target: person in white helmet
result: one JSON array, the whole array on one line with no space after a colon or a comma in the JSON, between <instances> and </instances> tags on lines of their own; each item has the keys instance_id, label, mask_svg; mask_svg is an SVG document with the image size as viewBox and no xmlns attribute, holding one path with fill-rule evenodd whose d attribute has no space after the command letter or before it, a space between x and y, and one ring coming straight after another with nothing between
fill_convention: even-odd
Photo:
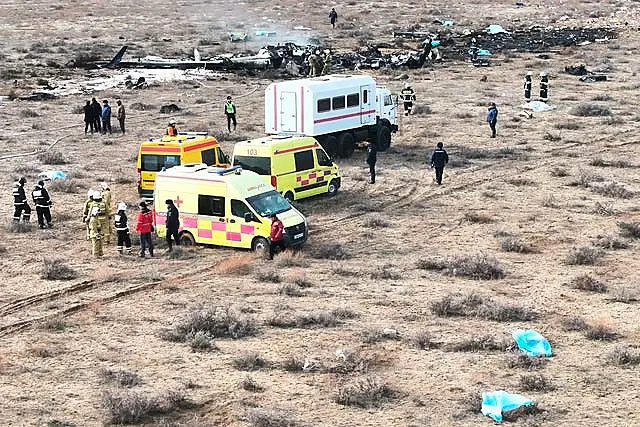
<instances>
[{"instance_id":1,"label":"person in white helmet","mask_svg":"<svg viewBox=\"0 0 640 427\"><path fill-rule=\"evenodd\" d=\"M548 102L548 94L549 82L547 72L541 72L540 75L540 100L544 102Z\"/></svg>"},{"instance_id":2,"label":"person in white helmet","mask_svg":"<svg viewBox=\"0 0 640 427\"><path fill-rule=\"evenodd\" d=\"M101 182L101 194L103 202L105 203L107 216L106 214L105 222L102 226L103 236L105 243L110 244L112 241L112 230L111 215L112 203L111 205L112 198L111 191L108 184L105 182Z\"/></svg>"},{"instance_id":3,"label":"person in white helmet","mask_svg":"<svg viewBox=\"0 0 640 427\"><path fill-rule=\"evenodd\" d=\"M406 82L402 91L401 90L401 94L403 101L404 111L404 115L407 116L412 112L413 103L416 99L415 93L411 86L409 82Z\"/></svg>"},{"instance_id":4,"label":"person in white helmet","mask_svg":"<svg viewBox=\"0 0 640 427\"><path fill-rule=\"evenodd\" d=\"M173 119L169 121L166 133L169 136L178 136L178 131L176 127L176 121Z\"/></svg>"},{"instance_id":5,"label":"person in white helmet","mask_svg":"<svg viewBox=\"0 0 640 427\"><path fill-rule=\"evenodd\" d=\"M103 255L101 222L99 217L100 215L100 207L94 205L91 209L88 224L89 224L90 236L92 244L92 252L93 256L98 257L102 257Z\"/></svg>"},{"instance_id":6,"label":"person in white helmet","mask_svg":"<svg viewBox=\"0 0 640 427\"><path fill-rule=\"evenodd\" d=\"M91 205L93 202L93 194L94 190L90 189L87 192L87 200L86 200L83 212L83 216L82 220L86 227L86 239L90 241L89 219L91 212Z\"/></svg>"},{"instance_id":7,"label":"person in white helmet","mask_svg":"<svg viewBox=\"0 0 640 427\"><path fill-rule=\"evenodd\" d=\"M525 76L524 85L524 97L526 102L529 102L531 99L532 81L532 78L533 72L529 71L528 71Z\"/></svg>"},{"instance_id":8,"label":"person in white helmet","mask_svg":"<svg viewBox=\"0 0 640 427\"><path fill-rule=\"evenodd\" d=\"M117 235L117 243L116 247L119 254L131 254L131 243L130 234L128 226L128 220L126 214L126 210L127 206L124 202L120 202L117 207L117 212L114 217L114 222L115 228Z\"/></svg>"}]
</instances>

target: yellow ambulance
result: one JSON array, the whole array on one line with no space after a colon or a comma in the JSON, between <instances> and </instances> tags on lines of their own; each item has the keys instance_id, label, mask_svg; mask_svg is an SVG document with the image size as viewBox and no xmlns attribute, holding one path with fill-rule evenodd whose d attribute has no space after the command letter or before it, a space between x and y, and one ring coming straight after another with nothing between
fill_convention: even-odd
<instances>
[{"instance_id":1,"label":"yellow ambulance","mask_svg":"<svg viewBox=\"0 0 640 427\"><path fill-rule=\"evenodd\" d=\"M205 163L180 165L160 172L156 175L154 205L156 230L159 237L166 237L166 200L171 198L179 211L180 223L180 242L187 245L204 244L253 249L261 253L268 249L271 226L271 215L275 213L284 224L285 247L301 246L308 238L307 222L303 215L258 175L241 167L225 168L208 167Z\"/></svg>"},{"instance_id":2,"label":"yellow ambulance","mask_svg":"<svg viewBox=\"0 0 640 427\"><path fill-rule=\"evenodd\" d=\"M223 152L216 138L205 133L187 132L172 136L164 136L159 139L150 138L140 145L137 162L138 182L138 193L144 199L152 199L156 172L186 163L204 163L209 166L226 167L230 166L228 157Z\"/></svg>"},{"instance_id":3,"label":"yellow ambulance","mask_svg":"<svg viewBox=\"0 0 640 427\"><path fill-rule=\"evenodd\" d=\"M237 142L234 148L232 163L260 175L290 201L321 194L336 195L341 183L341 178L338 167L322 147L313 137L272 135L267 137L252 140Z\"/></svg>"}]
</instances>

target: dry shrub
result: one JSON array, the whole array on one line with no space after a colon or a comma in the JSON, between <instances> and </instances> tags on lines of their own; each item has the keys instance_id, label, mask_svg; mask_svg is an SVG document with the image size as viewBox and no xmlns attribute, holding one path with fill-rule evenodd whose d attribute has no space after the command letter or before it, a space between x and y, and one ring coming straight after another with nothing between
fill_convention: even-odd
<instances>
[{"instance_id":1,"label":"dry shrub","mask_svg":"<svg viewBox=\"0 0 640 427\"><path fill-rule=\"evenodd\" d=\"M101 370L101 376L107 381L112 382L116 382L120 386L127 387L131 387L136 386L142 383L140 376L136 373L125 370L119 369L105 368Z\"/></svg>"},{"instance_id":2,"label":"dry shrub","mask_svg":"<svg viewBox=\"0 0 640 427\"><path fill-rule=\"evenodd\" d=\"M398 280L403 277L400 272L394 270L392 265L388 264L381 267L379 267L375 270L371 272L370 277L376 280Z\"/></svg>"},{"instance_id":3,"label":"dry shrub","mask_svg":"<svg viewBox=\"0 0 640 427\"><path fill-rule=\"evenodd\" d=\"M286 250L274 256L275 263L281 267L308 267L309 262L305 257L304 259L303 253L299 251Z\"/></svg>"},{"instance_id":4,"label":"dry shrub","mask_svg":"<svg viewBox=\"0 0 640 427\"><path fill-rule=\"evenodd\" d=\"M374 228L372 229L382 228L386 228L390 226L390 222L386 220L379 215L374 215L366 218L365 218L364 222L364 226L368 228Z\"/></svg>"},{"instance_id":5,"label":"dry shrub","mask_svg":"<svg viewBox=\"0 0 640 427\"><path fill-rule=\"evenodd\" d=\"M356 350L343 349L336 351L336 355L339 361L326 370L331 373L336 373L345 375L353 373L366 373L371 367L377 363L376 358L363 354Z\"/></svg>"},{"instance_id":6,"label":"dry shrub","mask_svg":"<svg viewBox=\"0 0 640 427\"><path fill-rule=\"evenodd\" d=\"M626 237L640 238L640 222L625 222L621 221L617 223L619 228L622 235Z\"/></svg>"},{"instance_id":7,"label":"dry shrub","mask_svg":"<svg viewBox=\"0 0 640 427\"><path fill-rule=\"evenodd\" d=\"M196 332L189 333L186 337L186 341L189 345L193 351L200 352L206 352L218 349L217 348L210 333L205 331L194 331Z\"/></svg>"},{"instance_id":8,"label":"dry shrub","mask_svg":"<svg viewBox=\"0 0 640 427\"><path fill-rule=\"evenodd\" d=\"M288 372L314 372L318 371L322 368L315 363L310 361L306 359L302 359L295 356L291 356L281 363L282 369Z\"/></svg>"},{"instance_id":9,"label":"dry shrub","mask_svg":"<svg viewBox=\"0 0 640 427\"><path fill-rule=\"evenodd\" d=\"M629 303L636 302L640 300L640 291L637 287L631 288L619 286L611 290L609 300L616 302L625 303Z\"/></svg>"},{"instance_id":10,"label":"dry shrub","mask_svg":"<svg viewBox=\"0 0 640 427\"><path fill-rule=\"evenodd\" d=\"M616 340L619 336L608 324L601 322L596 322L598 323L589 324L587 328L583 331L586 338L597 341L611 341Z\"/></svg>"},{"instance_id":11,"label":"dry shrub","mask_svg":"<svg viewBox=\"0 0 640 427\"><path fill-rule=\"evenodd\" d=\"M337 317L337 318L342 320L347 319L354 319L359 317L359 314L353 310L349 308L345 307L339 307L337 308L332 310L332 314Z\"/></svg>"},{"instance_id":12,"label":"dry shrub","mask_svg":"<svg viewBox=\"0 0 640 427\"><path fill-rule=\"evenodd\" d=\"M82 191L85 187L84 183L81 182L75 179L57 179L49 184L49 188L52 192L72 194L75 194Z\"/></svg>"},{"instance_id":13,"label":"dry shrub","mask_svg":"<svg viewBox=\"0 0 640 427\"><path fill-rule=\"evenodd\" d=\"M464 214L464 220L470 223L476 223L485 224L494 222L493 218L486 214L482 213L469 212Z\"/></svg>"},{"instance_id":14,"label":"dry shrub","mask_svg":"<svg viewBox=\"0 0 640 427\"><path fill-rule=\"evenodd\" d=\"M259 408L249 408L244 418L251 427L295 427L299 425L289 412L281 410L270 410Z\"/></svg>"},{"instance_id":15,"label":"dry shrub","mask_svg":"<svg viewBox=\"0 0 640 427\"><path fill-rule=\"evenodd\" d=\"M610 182L602 184L590 185L591 190L596 193L609 197L628 199L633 198L635 194L634 192L627 189L622 185L615 182Z\"/></svg>"},{"instance_id":16,"label":"dry shrub","mask_svg":"<svg viewBox=\"0 0 640 427\"><path fill-rule=\"evenodd\" d=\"M502 240L500 245L502 250L506 252L527 253L534 253L535 251L531 246L522 239L514 236L508 236Z\"/></svg>"},{"instance_id":17,"label":"dry shrub","mask_svg":"<svg viewBox=\"0 0 640 427\"><path fill-rule=\"evenodd\" d=\"M562 137L560 133L555 133L547 131L543 136L543 139L547 141L553 142L557 142L562 140Z\"/></svg>"},{"instance_id":18,"label":"dry shrub","mask_svg":"<svg viewBox=\"0 0 640 427\"><path fill-rule=\"evenodd\" d=\"M49 318L43 321L40 325L41 328L48 331L57 332L62 332L66 330L72 326L67 322L65 320L62 316L54 316L56 317Z\"/></svg>"},{"instance_id":19,"label":"dry shrub","mask_svg":"<svg viewBox=\"0 0 640 427\"><path fill-rule=\"evenodd\" d=\"M387 340L400 340L400 335L396 329L390 328L370 328L365 330L362 334L362 339L364 343L371 344L376 343Z\"/></svg>"},{"instance_id":20,"label":"dry shrub","mask_svg":"<svg viewBox=\"0 0 640 427\"><path fill-rule=\"evenodd\" d=\"M594 265L601 259L604 254L602 250L593 246L582 246L580 247L573 247L570 251L565 260L565 263L569 265Z\"/></svg>"},{"instance_id":21,"label":"dry shrub","mask_svg":"<svg viewBox=\"0 0 640 427\"><path fill-rule=\"evenodd\" d=\"M314 285L307 279L305 271L301 269L296 269L289 272L285 275L286 280L297 286L301 288L308 288Z\"/></svg>"},{"instance_id":22,"label":"dry shrub","mask_svg":"<svg viewBox=\"0 0 640 427\"><path fill-rule=\"evenodd\" d=\"M441 347L441 343L435 341L430 333L425 331L416 333L414 336L412 336L410 340L410 344L414 347L421 350L427 350Z\"/></svg>"},{"instance_id":23,"label":"dry shrub","mask_svg":"<svg viewBox=\"0 0 640 427\"><path fill-rule=\"evenodd\" d=\"M72 280L78 276L77 272L73 269L69 267L60 259L46 259L46 257L43 261L43 268L41 274L41 278L48 280Z\"/></svg>"},{"instance_id":24,"label":"dry shrub","mask_svg":"<svg viewBox=\"0 0 640 427\"><path fill-rule=\"evenodd\" d=\"M389 400L394 398L396 395L392 388L378 378L371 376L356 379L346 384L339 389L335 401L339 404L364 408L376 407Z\"/></svg>"},{"instance_id":25,"label":"dry shrub","mask_svg":"<svg viewBox=\"0 0 640 427\"><path fill-rule=\"evenodd\" d=\"M234 358L232 363L235 368L239 370L248 371L252 371L261 369L266 368L269 364L265 359L256 352L248 352Z\"/></svg>"},{"instance_id":26,"label":"dry shrub","mask_svg":"<svg viewBox=\"0 0 640 427\"><path fill-rule=\"evenodd\" d=\"M417 264L418 268L428 270L444 270L445 273L452 276L459 276L485 280L500 279L504 277L504 272L498 261L494 258L482 253L469 255L465 254L459 254L451 256L444 259L440 258L420 259Z\"/></svg>"},{"instance_id":27,"label":"dry shrub","mask_svg":"<svg viewBox=\"0 0 640 427\"><path fill-rule=\"evenodd\" d=\"M582 103L574 107L570 110L570 114L577 116L584 117L611 116L611 111L609 107L604 105L599 104L590 102Z\"/></svg>"},{"instance_id":28,"label":"dry shrub","mask_svg":"<svg viewBox=\"0 0 640 427\"><path fill-rule=\"evenodd\" d=\"M628 346L624 345L617 345L606 357L606 361L610 364L625 367L631 367L640 364L640 353L634 349Z\"/></svg>"},{"instance_id":29,"label":"dry shrub","mask_svg":"<svg viewBox=\"0 0 640 427\"><path fill-rule=\"evenodd\" d=\"M528 419L543 412L538 406L538 404L534 402L533 404L519 407L513 410L503 412L503 420L507 422L514 422L520 419L525 417Z\"/></svg>"},{"instance_id":30,"label":"dry shrub","mask_svg":"<svg viewBox=\"0 0 640 427\"><path fill-rule=\"evenodd\" d=\"M555 388L550 380L543 375L535 373L535 374L524 375L520 377L519 382L520 389L524 391L530 391L545 392L554 390Z\"/></svg>"},{"instance_id":31,"label":"dry shrub","mask_svg":"<svg viewBox=\"0 0 640 427\"><path fill-rule=\"evenodd\" d=\"M563 167L557 166L551 170L550 174L555 177L565 177L569 175L568 171Z\"/></svg>"},{"instance_id":32,"label":"dry shrub","mask_svg":"<svg viewBox=\"0 0 640 427\"><path fill-rule=\"evenodd\" d=\"M629 168L634 167L634 165L624 160L605 160L599 157L592 159L589 163L591 166L604 167Z\"/></svg>"},{"instance_id":33,"label":"dry shrub","mask_svg":"<svg viewBox=\"0 0 640 427\"><path fill-rule=\"evenodd\" d=\"M497 149L488 149L468 147L461 147L458 154L461 158L472 159L496 159L513 158L520 157L521 153L517 150L509 147L504 147Z\"/></svg>"},{"instance_id":34,"label":"dry shrub","mask_svg":"<svg viewBox=\"0 0 640 427\"><path fill-rule=\"evenodd\" d=\"M429 271L437 270L439 271L443 270L447 268L447 263L446 259L433 257L434 258L420 259L416 264L417 268Z\"/></svg>"},{"instance_id":35,"label":"dry shrub","mask_svg":"<svg viewBox=\"0 0 640 427\"><path fill-rule=\"evenodd\" d=\"M32 231L32 227L31 223L27 222L20 222L12 221L7 224L6 228L9 233L15 233L19 234L24 233L28 233Z\"/></svg>"},{"instance_id":36,"label":"dry shrub","mask_svg":"<svg viewBox=\"0 0 640 427\"><path fill-rule=\"evenodd\" d=\"M292 283L288 283L281 285L278 289L277 294L284 295L294 297L300 297L305 295L305 291L296 284Z\"/></svg>"},{"instance_id":37,"label":"dry shrub","mask_svg":"<svg viewBox=\"0 0 640 427\"><path fill-rule=\"evenodd\" d=\"M241 388L247 391L254 392L261 392L265 390L265 388L255 381L251 376L247 375L241 382L240 384Z\"/></svg>"},{"instance_id":38,"label":"dry shrub","mask_svg":"<svg viewBox=\"0 0 640 427\"><path fill-rule=\"evenodd\" d=\"M279 273L276 269L272 268L261 270L256 273L256 277L260 282L275 283L281 283L281 278Z\"/></svg>"},{"instance_id":39,"label":"dry shrub","mask_svg":"<svg viewBox=\"0 0 640 427\"><path fill-rule=\"evenodd\" d=\"M582 331L586 330L589 326L587 322L583 318L576 316L570 316L570 317L563 319L562 322L563 329L566 331Z\"/></svg>"},{"instance_id":40,"label":"dry shrub","mask_svg":"<svg viewBox=\"0 0 640 427\"><path fill-rule=\"evenodd\" d=\"M575 289L583 290L592 292L603 293L607 291L607 286L602 282L586 274L584 274L574 278L571 282L571 286Z\"/></svg>"},{"instance_id":41,"label":"dry shrub","mask_svg":"<svg viewBox=\"0 0 640 427\"><path fill-rule=\"evenodd\" d=\"M147 419L155 415L170 413L182 408L191 406L186 397L182 392L176 391L171 391L161 394L153 395L149 395L129 390L124 391L110 392L108 391L103 394L102 405L105 412L106 422L114 424L133 424L143 422Z\"/></svg>"},{"instance_id":42,"label":"dry shrub","mask_svg":"<svg viewBox=\"0 0 640 427\"><path fill-rule=\"evenodd\" d=\"M580 170L576 179L569 184L575 186L581 186L585 188L589 188L592 183L596 182L600 182L604 181L604 177L599 175L588 172L589 171Z\"/></svg>"},{"instance_id":43,"label":"dry shrub","mask_svg":"<svg viewBox=\"0 0 640 427\"><path fill-rule=\"evenodd\" d=\"M43 152L38 155L38 159L44 164L51 165L63 165L68 163L66 159L62 153L56 150L48 150Z\"/></svg>"},{"instance_id":44,"label":"dry shrub","mask_svg":"<svg viewBox=\"0 0 640 427\"><path fill-rule=\"evenodd\" d=\"M234 276L242 276L250 274L252 270L253 266L252 261L252 257L246 254L240 254L238 255L234 255L221 261L216 264L215 268L217 272L222 274Z\"/></svg>"},{"instance_id":45,"label":"dry shrub","mask_svg":"<svg viewBox=\"0 0 640 427\"><path fill-rule=\"evenodd\" d=\"M333 268L332 267L332 272L337 275L345 277L355 277L359 275L360 273L361 272L345 268L341 266L337 266Z\"/></svg>"},{"instance_id":46,"label":"dry shrub","mask_svg":"<svg viewBox=\"0 0 640 427\"><path fill-rule=\"evenodd\" d=\"M570 122L562 123L557 123L553 126L557 129L573 130L577 130L581 128L580 124L575 122L569 121Z\"/></svg>"},{"instance_id":47,"label":"dry shrub","mask_svg":"<svg viewBox=\"0 0 640 427\"><path fill-rule=\"evenodd\" d=\"M598 235L596 239L592 241L592 245L604 249L615 250L622 249L626 249L629 247L629 243L625 240L619 237L611 235L606 236Z\"/></svg>"},{"instance_id":48,"label":"dry shrub","mask_svg":"<svg viewBox=\"0 0 640 427\"><path fill-rule=\"evenodd\" d=\"M484 336L465 339L458 342L446 345L444 349L451 352L470 352L493 351L504 351L512 349L515 345L514 340L510 338L505 338L497 339L490 335L484 335Z\"/></svg>"},{"instance_id":49,"label":"dry shrub","mask_svg":"<svg viewBox=\"0 0 640 427\"><path fill-rule=\"evenodd\" d=\"M19 116L23 118L35 118L40 116L41 115L37 112L31 109L25 109L20 111Z\"/></svg>"},{"instance_id":50,"label":"dry shrub","mask_svg":"<svg viewBox=\"0 0 640 427\"><path fill-rule=\"evenodd\" d=\"M169 329L161 331L161 337L167 340L181 342L189 341L197 332L202 332L210 335L211 338L229 337L235 339L256 335L259 331L258 324L254 318L239 313L227 306L217 306L213 307L201 307L192 310L182 319Z\"/></svg>"},{"instance_id":51,"label":"dry shrub","mask_svg":"<svg viewBox=\"0 0 640 427\"><path fill-rule=\"evenodd\" d=\"M316 259L343 260L349 259L351 257L346 248L342 245L338 243L319 243L319 244L311 246L310 251L311 256Z\"/></svg>"},{"instance_id":52,"label":"dry shrub","mask_svg":"<svg viewBox=\"0 0 640 427\"><path fill-rule=\"evenodd\" d=\"M541 368L548 362L547 358L540 356L531 356L522 352L518 352L507 359L507 366L510 368L523 368L529 370L537 370Z\"/></svg>"},{"instance_id":53,"label":"dry shrub","mask_svg":"<svg viewBox=\"0 0 640 427\"><path fill-rule=\"evenodd\" d=\"M542 206L544 207L548 207L553 208L557 207L557 201L553 194L547 194L549 195L545 196L542 202Z\"/></svg>"},{"instance_id":54,"label":"dry shrub","mask_svg":"<svg viewBox=\"0 0 640 427\"><path fill-rule=\"evenodd\" d=\"M519 306L505 304L472 292L471 293L455 294L449 294L431 304L431 311L438 316L445 317L476 317L488 320L501 321L526 321L534 319L537 314L526 308Z\"/></svg>"},{"instance_id":55,"label":"dry shrub","mask_svg":"<svg viewBox=\"0 0 640 427\"><path fill-rule=\"evenodd\" d=\"M167 253L167 258L174 260L187 260L195 258L197 255L196 248L186 248L179 246L173 246L172 250Z\"/></svg>"},{"instance_id":56,"label":"dry shrub","mask_svg":"<svg viewBox=\"0 0 640 427\"><path fill-rule=\"evenodd\" d=\"M341 323L341 320L337 317L335 313L321 310L303 314L296 316L295 321L296 326L301 328L305 328L317 326L324 327L334 327Z\"/></svg>"}]
</instances>

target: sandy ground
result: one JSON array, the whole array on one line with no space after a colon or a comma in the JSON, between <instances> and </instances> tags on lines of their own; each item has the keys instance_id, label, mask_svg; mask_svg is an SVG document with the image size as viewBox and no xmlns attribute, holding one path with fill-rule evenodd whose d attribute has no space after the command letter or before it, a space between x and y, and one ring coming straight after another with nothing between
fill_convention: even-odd
<instances>
[{"instance_id":1,"label":"sandy ground","mask_svg":"<svg viewBox=\"0 0 640 427\"><path fill-rule=\"evenodd\" d=\"M491 68L475 68L464 62L445 62L423 69L374 72L378 80L398 92L403 84L394 77L407 72L419 97L417 113L401 121L390 152L379 155L377 184L370 185L362 151L339 163L345 178L339 196L299 202L313 229L308 246L291 261L265 262L244 251L199 247L191 259L119 257L111 247L100 262L91 258L80 218L86 190L108 180L116 201L137 202L135 160L139 142L162 133L169 118L176 117L180 129L210 130L230 155L234 140L261 136L263 123L263 90L271 80L227 74L198 83L167 83L139 91L119 89L51 101L0 101L0 156L40 149L55 141L67 164L46 166L35 155L2 160L0 217L11 218L10 188L16 176L25 175L30 189L38 172L55 167L70 174L75 186L65 192L52 190L55 229L19 234L3 231L0 258L4 288L0 300L0 398L3 425L101 425L109 422L102 396L128 390L104 377L105 368L138 373L142 382L128 391L147 396L180 389L192 404L161 414L150 414L141 421L150 425L249 425L245 414L253 408L285 411L277 426L292 418L302 425L476 426L493 422L466 407L467 395L502 389L532 397L543 412L517 421L518 425L640 425L639 366L625 368L607 362L607 356L619 345L638 346L638 303L614 301L621 291L638 292L638 245L630 238L626 249L607 249L594 265L567 265L570 248L590 245L599 235L619 236L618 222L638 221L637 196L621 198L595 192L599 185L613 182L636 194L640 191L637 130L638 25L634 2L541 2L517 9L511 2L455 2L445 7L400 1L383 4L351 2L338 6L339 28L333 32L326 23L329 4L295 4L283 0L272 2L178 2L167 12L158 1L135 6L123 1L100 5L4 2L2 30L0 95L30 93L40 79L82 79L110 73L52 68L93 47L106 59L126 42L136 56L186 54L201 41L223 40L227 29L278 28L280 33L300 24L338 49L350 49L369 37L388 42L391 29L451 16L459 29L480 28L496 21L507 27L537 24L589 26L611 24L620 30L619 39L577 48L553 49L546 60L531 52L495 56ZM520 328L537 330L549 339L556 355L538 371L555 386L548 391L523 391L520 380L533 372L507 365L512 351L450 352L445 345L486 334L501 338ZM187 344L162 340L161 332L201 305L230 307L255 319L260 332L254 337L214 340L218 350L197 353ZM536 311L535 320L498 322L474 317L438 317L430 305L450 293L472 292ZM121 98L129 110L127 135L85 136L77 109L91 95L101 99ZM506 273L502 280L476 280L418 268L418 262L430 257L480 253L497 259ZM335 398L343 384L369 374L390 385L395 396L367 409L338 404ZM339 349L353 349L376 360L367 373L288 372L280 365L293 357L332 367ZM521 118L522 78L527 70L550 72L550 103L556 110ZM346 307L357 315L333 327L283 328L269 325L274 313L294 315ZM234 358L249 351L258 352L272 366L248 373L265 390L257 394L238 386L247 374L233 366ZM573 315L608 327L618 335L611 341L589 340L581 331L567 331L562 322ZM445 170L444 185L436 186L425 159L440 140L454 163ZM58 258L79 273L72 281L42 280L40 273L44 259ZM564 66L578 62L610 74L608 82L584 83L564 72ZM237 99L240 130L233 136L224 129L222 103L228 93ZM571 288L571 280L587 273L608 285L609 292L597 293ZM491 140L485 120L487 103L494 101L500 109L499 137ZM535 253L504 252L500 245L506 232L533 246ZM572 114L573 108L590 103L610 108L610 117L583 117ZM410 338L424 330L444 346L427 351L412 347ZM399 337L371 343L362 338L367 331L383 328L397 329ZM303 278L310 284L297 296L281 295L280 286ZM340 260L316 258L331 244L340 244L348 257ZM174 115L159 114L159 107L174 102L184 110ZM219 46L199 44L204 55L229 47L225 41ZM270 283L263 278L275 269L282 283ZM620 163L616 166L596 166L598 159ZM134 109L134 103L150 106L148 111Z\"/></svg>"}]
</instances>

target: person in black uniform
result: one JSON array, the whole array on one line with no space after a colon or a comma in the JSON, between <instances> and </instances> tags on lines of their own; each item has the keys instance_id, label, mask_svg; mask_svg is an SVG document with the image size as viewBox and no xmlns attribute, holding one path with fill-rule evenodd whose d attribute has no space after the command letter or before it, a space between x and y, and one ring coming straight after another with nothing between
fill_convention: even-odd
<instances>
[{"instance_id":1,"label":"person in black uniform","mask_svg":"<svg viewBox=\"0 0 640 427\"><path fill-rule=\"evenodd\" d=\"M549 83L548 76L547 72L541 72L540 75L540 99L543 103L548 101L548 93Z\"/></svg>"},{"instance_id":2,"label":"person in black uniform","mask_svg":"<svg viewBox=\"0 0 640 427\"><path fill-rule=\"evenodd\" d=\"M130 233L128 227L128 220L126 214L126 204L121 201L118 205L118 210L114 218L114 222L115 228L117 235L117 249L118 253L123 254L123 253L128 255L131 254L131 244Z\"/></svg>"},{"instance_id":3,"label":"person in black uniform","mask_svg":"<svg viewBox=\"0 0 640 427\"><path fill-rule=\"evenodd\" d=\"M47 227L49 228L53 227L50 209L52 202L49 195L47 191L44 187L44 183L41 179L34 188L32 192L32 198L35 205L39 227L44 230L45 226L45 221L46 219Z\"/></svg>"},{"instance_id":4,"label":"person in black uniform","mask_svg":"<svg viewBox=\"0 0 640 427\"><path fill-rule=\"evenodd\" d=\"M101 124L102 108L96 99L97 98L92 98L92 102L91 103L93 114L92 114L94 126L96 132L100 133L102 129Z\"/></svg>"},{"instance_id":5,"label":"person in black uniform","mask_svg":"<svg viewBox=\"0 0 640 427\"><path fill-rule=\"evenodd\" d=\"M22 219L23 222L29 222L30 220L31 209L28 204L24 189L24 184L26 184L26 178L21 177L18 181L14 183L13 191L14 203L14 209L13 221L18 222Z\"/></svg>"},{"instance_id":6,"label":"person in black uniform","mask_svg":"<svg viewBox=\"0 0 640 427\"><path fill-rule=\"evenodd\" d=\"M533 73L530 71L526 74L524 82L524 97L526 102L529 102L531 99L532 81L532 77Z\"/></svg>"},{"instance_id":7,"label":"person in black uniform","mask_svg":"<svg viewBox=\"0 0 640 427\"><path fill-rule=\"evenodd\" d=\"M169 251L171 251L173 242L177 245L179 245L179 211L175 206L173 200L167 199L165 202L167 206L166 225L166 241L168 245Z\"/></svg>"},{"instance_id":8,"label":"person in black uniform","mask_svg":"<svg viewBox=\"0 0 640 427\"><path fill-rule=\"evenodd\" d=\"M444 150L442 142L438 142L436 148L433 152L431 156L430 163L432 168L435 168L436 180L437 184L441 186L444 168L449 161L448 153Z\"/></svg>"},{"instance_id":9,"label":"person in black uniform","mask_svg":"<svg viewBox=\"0 0 640 427\"><path fill-rule=\"evenodd\" d=\"M366 161L369 166L370 176L370 184L375 184L375 167L377 160L377 147L375 143L369 142L367 149L367 156Z\"/></svg>"},{"instance_id":10,"label":"person in black uniform","mask_svg":"<svg viewBox=\"0 0 640 427\"><path fill-rule=\"evenodd\" d=\"M86 104L83 108L84 116L85 128L84 132L85 134L90 130L92 135L94 133L95 123L94 124L93 113L93 108L91 105L90 101L86 100Z\"/></svg>"}]
</instances>

